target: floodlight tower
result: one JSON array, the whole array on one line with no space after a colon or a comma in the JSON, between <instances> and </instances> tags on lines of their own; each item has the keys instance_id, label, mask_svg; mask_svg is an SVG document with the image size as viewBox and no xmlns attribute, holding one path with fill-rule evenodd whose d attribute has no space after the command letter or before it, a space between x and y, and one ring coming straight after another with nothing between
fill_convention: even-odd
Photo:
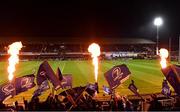
<instances>
[{"instance_id":1,"label":"floodlight tower","mask_svg":"<svg viewBox=\"0 0 180 112\"><path fill-rule=\"evenodd\" d=\"M161 17L158 17L154 19L154 24L157 28L156 37L157 41L156 42L156 55L160 54L159 53L158 43L159 39L159 28L163 23L163 21Z\"/></svg>"}]
</instances>

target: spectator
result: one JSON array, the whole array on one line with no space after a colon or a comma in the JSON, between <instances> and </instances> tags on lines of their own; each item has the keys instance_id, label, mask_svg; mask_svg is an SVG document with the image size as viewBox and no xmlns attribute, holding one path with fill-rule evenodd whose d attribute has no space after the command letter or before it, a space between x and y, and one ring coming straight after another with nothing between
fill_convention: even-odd
<instances>
[{"instance_id":1,"label":"spectator","mask_svg":"<svg viewBox=\"0 0 180 112\"><path fill-rule=\"evenodd\" d=\"M150 103L149 111L158 111L162 110L162 106L160 102L159 103L157 97L154 93L152 96L151 94L152 100L151 99Z\"/></svg>"},{"instance_id":2,"label":"spectator","mask_svg":"<svg viewBox=\"0 0 180 112\"><path fill-rule=\"evenodd\" d=\"M127 99L126 104L125 111L132 111L133 109L132 103L128 100Z\"/></svg>"},{"instance_id":3,"label":"spectator","mask_svg":"<svg viewBox=\"0 0 180 112\"><path fill-rule=\"evenodd\" d=\"M1 109L5 108L5 104L4 106L2 99L0 102L0 109Z\"/></svg>"},{"instance_id":4,"label":"spectator","mask_svg":"<svg viewBox=\"0 0 180 112\"><path fill-rule=\"evenodd\" d=\"M118 103L117 101L118 105L118 110L124 111L123 102L120 96L118 99Z\"/></svg>"},{"instance_id":5,"label":"spectator","mask_svg":"<svg viewBox=\"0 0 180 112\"><path fill-rule=\"evenodd\" d=\"M103 111L101 110L110 111L114 111L112 110L121 111L145 111L149 110L150 111L158 111L162 110L162 106L160 102L158 102L158 98L155 94L151 95L151 99L149 98L144 101L140 101L139 99L134 100L130 100L125 96L121 96L118 94L115 95L115 99L113 96L110 100L106 101L99 101L100 98L91 96L87 91L86 91L82 93L84 94L80 95L81 91L81 89L76 89L78 90L69 91L71 90L68 91L69 95L72 95L72 97L76 102L77 105L76 107L72 107L72 106L72 104L66 96L67 95L60 94L62 95L56 95L54 96L51 94L50 93L45 102L40 102L39 98L37 97L32 98L30 102L27 102L24 97L23 99L25 107L24 110L29 111L36 111L34 110L41 111L53 110L60 111L67 111L71 106L72 108L70 109L73 111ZM15 107L5 106L2 101L0 101L0 108L1 112L3 110L19 111L24 109L18 105L18 101L15 102ZM178 96L176 99L176 100L173 110L179 110L179 104L180 100ZM77 97L78 96L82 96L80 97L77 98L80 98L76 101ZM147 106L144 104L148 104ZM171 110L173 109L171 108L170 108Z\"/></svg>"},{"instance_id":6,"label":"spectator","mask_svg":"<svg viewBox=\"0 0 180 112\"><path fill-rule=\"evenodd\" d=\"M25 100L24 96L23 98L24 106L24 110L28 110L28 104L27 100Z\"/></svg>"}]
</instances>

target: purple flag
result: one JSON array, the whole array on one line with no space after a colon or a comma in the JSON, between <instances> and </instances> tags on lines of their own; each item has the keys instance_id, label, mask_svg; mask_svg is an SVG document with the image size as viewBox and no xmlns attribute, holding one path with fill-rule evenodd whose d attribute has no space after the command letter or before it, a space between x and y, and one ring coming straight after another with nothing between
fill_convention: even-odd
<instances>
[{"instance_id":1,"label":"purple flag","mask_svg":"<svg viewBox=\"0 0 180 112\"><path fill-rule=\"evenodd\" d=\"M74 99L71 95L66 92L68 101L71 102L71 103L73 106L74 107L78 106L77 105Z\"/></svg>"},{"instance_id":2,"label":"purple flag","mask_svg":"<svg viewBox=\"0 0 180 112\"><path fill-rule=\"evenodd\" d=\"M164 69L162 69L162 71L164 75L170 84L174 89L176 93L180 96L180 67L176 65L171 65L169 66Z\"/></svg>"},{"instance_id":3,"label":"purple flag","mask_svg":"<svg viewBox=\"0 0 180 112\"><path fill-rule=\"evenodd\" d=\"M126 80L128 79L131 73L128 68L125 64L120 65L116 66L115 66L104 74L105 77L111 89L115 89L117 87Z\"/></svg>"},{"instance_id":4,"label":"purple flag","mask_svg":"<svg viewBox=\"0 0 180 112\"><path fill-rule=\"evenodd\" d=\"M140 96L139 92L138 94L138 89L135 85L133 80L131 84L130 83L128 87L135 95Z\"/></svg>"},{"instance_id":5,"label":"purple flag","mask_svg":"<svg viewBox=\"0 0 180 112\"><path fill-rule=\"evenodd\" d=\"M39 85L43 84L41 83L47 79L50 80L53 85L55 89L56 90L60 88L61 86L60 87L60 82L52 69L47 61L44 61L40 66L38 71L37 78L37 84Z\"/></svg>"},{"instance_id":6,"label":"purple flag","mask_svg":"<svg viewBox=\"0 0 180 112\"><path fill-rule=\"evenodd\" d=\"M16 88L16 94L18 94L22 92L27 91L29 89L34 87L35 86L34 79L35 78L34 74L29 74L31 75L27 75L22 77L16 78L15 82Z\"/></svg>"},{"instance_id":7,"label":"purple flag","mask_svg":"<svg viewBox=\"0 0 180 112\"><path fill-rule=\"evenodd\" d=\"M169 86L167 82L167 80L164 80L162 83L162 94L163 94L168 97L171 96L171 91Z\"/></svg>"},{"instance_id":8,"label":"purple flag","mask_svg":"<svg viewBox=\"0 0 180 112\"><path fill-rule=\"evenodd\" d=\"M60 69L59 68L58 66L56 74L58 78L60 81L63 80L63 77Z\"/></svg>"},{"instance_id":9,"label":"purple flag","mask_svg":"<svg viewBox=\"0 0 180 112\"><path fill-rule=\"evenodd\" d=\"M0 100L4 100L5 98L9 96L13 96L25 91L27 91L29 89L34 87L35 86L34 79L35 78L34 74L29 74L31 75L27 75L22 77L15 78L15 81L5 83L0 86Z\"/></svg>"},{"instance_id":10,"label":"purple flag","mask_svg":"<svg viewBox=\"0 0 180 112\"><path fill-rule=\"evenodd\" d=\"M0 101L3 101L6 97L10 96L14 96L15 95L15 91L14 84L12 83L4 83L6 84L2 84L0 87Z\"/></svg>"},{"instance_id":11,"label":"purple flag","mask_svg":"<svg viewBox=\"0 0 180 112\"><path fill-rule=\"evenodd\" d=\"M109 96L112 92L110 88L103 85L103 89L104 93L108 94Z\"/></svg>"},{"instance_id":12,"label":"purple flag","mask_svg":"<svg viewBox=\"0 0 180 112\"><path fill-rule=\"evenodd\" d=\"M88 83L86 87L87 89L86 90L88 93L89 94L92 96L96 95L95 94L95 92L97 92L98 87L97 86L99 85L90 83L89 84Z\"/></svg>"},{"instance_id":13,"label":"purple flag","mask_svg":"<svg viewBox=\"0 0 180 112\"><path fill-rule=\"evenodd\" d=\"M37 74L37 79L36 77L37 84L39 87L42 83L43 82L46 80L47 80L47 75L46 77L47 72L45 71L47 71L44 66L45 62L43 62L39 67Z\"/></svg>"},{"instance_id":14,"label":"purple flag","mask_svg":"<svg viewBox=\"0 0 180 112\"><path fill-rule=\"evenodd\" d=\"M38 85L38 89L35 90L33 96L33 98L38 96L42 94L42 93L50 88L49 85L48 80L46 80L43 82L42 83L39 87Z\"/></svg>"},{"instance_id":15,"label":"purple flag","mask_svg":"<svg viewBox=\"0 0 180 112\"><path fill-rule=\"evenodd\" d=\"M68 88L72 88L72 75L65 75L64 77L63 75L63 80L61 82L61 86L63 89Z\"/></svg>"},{"instance_id":16,"label":"purple flag","mask_svg":"<svg viewBox=\"0 0 180 112\"><path fill-rule=\"evenodd\" d=\"M97 86L98 85L94 84L89 83L87 86L87 88L88 88L95 91L97 90Z\"/></svg>"}]
</instances>

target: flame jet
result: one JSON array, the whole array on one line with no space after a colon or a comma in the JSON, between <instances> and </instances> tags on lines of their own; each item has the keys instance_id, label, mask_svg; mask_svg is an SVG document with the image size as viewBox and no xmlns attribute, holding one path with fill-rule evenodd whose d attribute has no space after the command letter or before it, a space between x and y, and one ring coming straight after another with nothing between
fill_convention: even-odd
<instances>
[{"instance_id":1,"label":"flame jet","mask_svg":"<svg viewBox=\"0 0 180 112\"><path fill-rule=\"evenodd\" d=\"M98 44L94 43L92 43L88 48L88 52L92 53L91 54L92 59L93 58L94 72L95 76L95 80L97 83L98 73L98 56L100 56L100 46Z\"/></svg>"},{"instance_id":2,"label":"flame jet","mask_svg":"<svg viewBox=\"0 0 180 112\"><path fill-rule=\"evenodd\" d=\"M162 68L163 69L167 67L167 60L166 60L168 57L168 50L163 48L161 48L160 51L160 55L161 59L160 63Z\"/></svg>"},{"instance_id":3,"label":"flame jet","mask_svg":"<svg viewBox=\"0 0 180 112\"><path fill-rule=\"evenodd\" d=\"M15 76L13 74L15 71L16 70L15 65L19 63L19 59L18 55L20 50L21 50L22 46L22 43L20 42L16 42L12 43L12 44L8 46L8 53L10 56L8 60L9 64L8 67L7 71L8 70L9 75L8 78L10 82L13 78Z\"/></svg>"}]
</instances>

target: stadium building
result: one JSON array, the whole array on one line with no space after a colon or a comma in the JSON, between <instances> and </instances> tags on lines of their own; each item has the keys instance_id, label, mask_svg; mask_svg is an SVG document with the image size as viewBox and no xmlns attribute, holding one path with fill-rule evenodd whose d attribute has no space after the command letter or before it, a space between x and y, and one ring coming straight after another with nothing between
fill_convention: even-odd
<instances>
[{"instance_id":1,"label":"stadium building","mask_svg":"<svg viewBox=\"0 0 180 112\"><path fill-rule=\"evenodd\" d=\"M96 39L86 38L63 38L57 39L59 38L53 38L47 41L41 40L38 38L33 38L33 40L20 39L23 45L20 56L20 59L71 59L77 59L77 58L81 59L85 59L89 58L89 53L88 55L87 49L90 44L94 42L99 44L101 47L102 57L107 59L118 58L122 58L126 57L131 58L151 58L154 56L155 52L155 42L152 41L147 39L137 38L100 38ZM0 51L1 55L0 58L3 59L7 59L7 49L8 45L14 42L12 38L10 42L7 38L6 40L1 40L0 43Z\"/></svg>"}]
</instances>

